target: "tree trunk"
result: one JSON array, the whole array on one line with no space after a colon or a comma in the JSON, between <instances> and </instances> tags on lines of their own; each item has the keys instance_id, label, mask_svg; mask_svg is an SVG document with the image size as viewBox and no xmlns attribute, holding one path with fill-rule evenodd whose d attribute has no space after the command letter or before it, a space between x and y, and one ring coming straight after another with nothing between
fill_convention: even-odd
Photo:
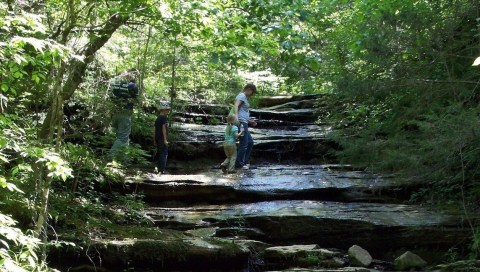
<instances>
[{"instance_id":1,"label":"tree trunk","mask_svg":"<svg viewBox=\"0 0 480 272\"><path fill-rule=\"evenodd\" d=\"M145 46L143 54L141 67L140 76L141 79L139 83L140 85L140 103L141 105L143 101L144 87L143 80L145 76L146 68L147 57L152 30L152 26L149 26L146 43Z\"/></svg>"},{"instance_id":2,"label":"tree trunk","mask_svg":"<svg viewBox=\"0 0 480 272\"><path fill-rule=\"evenodd\" d=\"M174 103L175 91L175 87L176 69L176 35L174 40L173 47L173 51L172 70L172 82L170 92L170 106L173 110ZM170 121L169 124L170 128L173 124L173 121ZM171 115L173 111L171 111L170 115ZM172 118L168 118L171 120L172 120Z\"/></svg>"},{"instance_id":3,"label":"tree trunk","mask_svg":"<svg viewBox=\"0 0 480 272\"><path fill-rule=\"evenodd\" d=\"M110 17L105 24L105 27L84 47L85 49L79 53L84 56L83 62L75 58L72 58L67 66L66 70L68 70L68 76L62 88L62 92L61 92L64 101L68 101L73 95L82 81L88 64L92 62L94 58L94 54L108 41L114 32L128 20L128 17L124 17L117 14ZM50 122L44 122L39 134L39 139L45 140L48 139L49 132L53 129L49 123ZM54 107L50 107L48 111L46 120L50 120L54 114Z\"/></svg>"},{"instance_id":4,"label":"tree trunk","mask_svg":"<svg viewBox=\"0 0 480 272\"><path fill-rule=\"evenodd\" d=\"M54 139L56 139L55 145L58 152L63 141L63 103L71 98L82 81L88 64L93 61L94 55L110 38L115 31L127 21L128 17L124 17L117 14L109 18L104 25L104 28L100 30L97 34L78 54L84 56L83 62L73 57L68 64L62 64L55 79L54 91L51 104L47 112L47 116L42 126L38 136L39 140L46 144L52 144ZM48 214L48 208L49 194L52 180L48 175L48 171L45 165L39 165L37 162L34 166L37 172L37 190L38 188L37 209L34 230L34 235L45 242L47 237L46 235ZM46 256L46 248L44 247L40 255L44 259ZM67 75L66 82L62 84L65 75ZM55 127L56 129L56 138L55 135Z\"/></svg>"}]
</instances>

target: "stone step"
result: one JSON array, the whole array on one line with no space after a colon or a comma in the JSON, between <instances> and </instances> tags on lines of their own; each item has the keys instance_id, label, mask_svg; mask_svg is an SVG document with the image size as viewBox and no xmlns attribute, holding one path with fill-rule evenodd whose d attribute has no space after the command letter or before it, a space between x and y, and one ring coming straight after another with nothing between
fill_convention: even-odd
<instances>
[{"instance_id":1,"label":"stone step","mask_svg":"<svg viewBox=\"0 0 480 272\"><path fill-rule=\"evenodd\" d=\"M318 140L325 139L326 134L331 131L331 127L327 126L321 126L309 124L310 125L292 126L278 127L274 129L258 129L254 127L249 127L249 130L253 138L258 141L281 140L287 141L290 140ZM212 125L190 124L179 124L174 128L179 134L179 139L175 142L187 142L191 143L196 142L210 142L223 143L225 130L226 125Z\"/></svg>"},{"instance_id":2,"label":"stone step","mask_svg":"<svg viewBox=\"0 0 480 272\"><path fill-rule=\"evenodd\" d=\"M316 122L318 118L319 110L316 104L318 95L306 95L302 96L261 97L259 97L260 108L252 108L250 112L252 118L256 118L260 127L276 126L281 125L292 125L310 123ZM232 105L222 104L195 104L185 102L178 104L182 106L174 111L174 121L184 123L194 123L208 125L213 125L226 122L226 117L230 111Z\"/></svg>"},{"instance_id":3,"label":"stone step","mask_svg":"<svg viewBox=\"0 0 480 272\"><path fill-rule=\"evenodd\" d=\"M262 96L258 98L260 107L269 107L276 106L296 101L303 101L307 100L314 101L317 99L321 98L323 96L320 94L312 94L308 95L302 95L280 96Z\"/></svg>"},{"instance_id":4,"label":"stone step","mask_svg":"<svg viewBox=\"0 0 480 272\"><path fill-rule=\"evenodd\" d=\"M240 170L236 173L225 175L218 169L214 169L195 174L181 175L157 175L150 173L138 178L130 178L129 182L136 185L137 191L145 195L145 199L152 203L175 201L187 203L220 203L245 202L282 199L294 199L327 200L347 202L398 202L410 197L411 190L418 190L415 187L398 184L374 174L360 171L343 169L336 165L260 165L248 170Z\"/></svg>"},{"instance_id":5,"label":"stone step","mask_svg":"<svg viewBox=\"0 0 480 272\"><path fill-rule=\"evenodd\" d=\"M256 109L251 109L250 112L251 116L259 120L278 120L294 122L313 122L317 120L316 111L318 110L314 109L294 109L278 110Z\"/></svg>"},{"instance_id":6,"label":"stone step","mask_svg":"<svg viewBox=\"0 0 480 272\"><path fill-rule=\"evenodd\" d=\"M268 107L264 107L260 109L267 110L276 110L280 111L294 109L302 109L315 108L316 100L311 99L313 100L302 100L289 102L282 104Z\"/></svg>"},{"instance_id":7,"label":"stone step","mask_svg":"<svg viewBox=\"0 0 480 272\"><path fill-rule=\"evenodd\" d=\"M266 160L270 161L279 162L290 159L295 160L308 160L318 157L324 158L327 153L333 148L334 143L326 139L326 135L332 130L329 126L307 125L300 126L280 127L273 129L248 128L254 140L254 145L252 157L258 161ZM207 156L211 158L219 159L224 157L223 145L225 125L178 124L175 127L177 134L170 147L171 154L175 159L188 160L192 158L199 158ZM302 157L297 155L302 153Z\"/></svg>"},{"instance_id":8,"label":"stone step","mask_svg":"<svg viewBox=\"0 0 480 272\"><path fill-rule=\"evenodd\" d=\"M227 228L242 228L240 239L249 239L248 235L252 233L256 240L276 245L307 244L317 244L323 248L334 248L345 250L352 245L356 244L369 251L373 257L386 260L392 260L402 250L408 249L420 252L422 257L429 258L428 254L433 248L438 252L459 245L469 237L468 230L461 229L461 216L413 205L361 203L347 203L316 201L296 200L298 201L270 201L254 203L230 205L202 205L190 207L178 208L153 207L148 210L148 214L152 217L157 226L164 228L175 228L182 225L182 229L217 228L219 232ZM225 237L225 231L220 236Z\"/></svg>"},{"instance_id":9,"label":"stone step","mask_svg":"<svg viewBox=\"0 0 480 272\"><path fill-rule=\"evenodd\" d=\"M260 127L274 127L280 125L284 126L288 125L314 124L317 120L317 109L285 109L281 110L259 109L251 109L251 117L256 120ZM222 124L226 123L226 119L228 112L224 114L205 113L203 112L198 113L196 112L175 112L174 117L176 122L185 123L192 123L208 125Z\"/></svg>"}]
</instances>

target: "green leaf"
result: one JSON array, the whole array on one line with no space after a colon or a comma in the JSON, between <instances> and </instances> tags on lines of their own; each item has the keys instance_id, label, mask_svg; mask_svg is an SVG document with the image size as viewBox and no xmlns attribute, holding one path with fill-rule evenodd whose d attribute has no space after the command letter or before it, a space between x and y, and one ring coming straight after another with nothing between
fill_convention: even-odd
<instances>
[{"instance_id":1,"label":"green leaf","mask_svg":"<svg viewBox=\"0 0 480 272\"><path fill-rule=\"evenodd\" d=\"M13 76L14 78L19 79L23 77L23 74L19 71L18 71L14 73Z\"/></svg>"},{"instance_id":2,"label":"green leaf","mask_svg":"<svg viewBox=\"0 0 480 272\"><path fill-rule=\"evenodd\" d=\"M1 90L5 92L8 91L9 88L7 84L3 83L1 85Z\"/></svg>"},{"instance_id":3,"label":"green leaf","mask_svg":"<svg viewBox=\"0 0 480 272\"><path fill-rule=\"evenodd\" d=\"M0 187L5 188L7 187L7 182L5 177L1 176L0 179Z\"/></svg>"},{"instance_id":4,"label":"green leaf","mask_svg":"<svg viewBox=\"0 0 480 272\"><path fill-rule=\"evenodd\" d=\"M32 80L36 82L34 83L37 83L37 85L40 81L40 77L36 74L32 74Z\"/></svg>"}]
</instances>

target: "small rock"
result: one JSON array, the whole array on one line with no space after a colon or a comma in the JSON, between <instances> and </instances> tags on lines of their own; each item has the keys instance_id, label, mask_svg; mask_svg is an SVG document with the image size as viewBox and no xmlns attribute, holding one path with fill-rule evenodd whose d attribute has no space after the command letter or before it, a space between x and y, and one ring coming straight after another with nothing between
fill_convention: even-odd
<instances>
[{"instance_id":1,"label":"small rock","mask_svg":"<svg viewBox=\"0 0 480 272\"><path fill-rule=\"evenodd\" d=\"M394 260L394 265L397 270L406 271L411 269L420 268L424 268L427 264L427 262L417 255L409 251L408 251L403 254Z\"/></svg>"},{"instance_id":2,"label":"small rock","mask_svg":"<svg viewBox=\"0 0 480 272\"><path fill-rule=\"evenodd\" d=\"M353 245L353 246L349 248L348 253L350 260L353 265L364 267L368 267L371 263L372 262L372 258L368 251L367 251L359 246L355 245Z\"/></svg>"}]
</instances>

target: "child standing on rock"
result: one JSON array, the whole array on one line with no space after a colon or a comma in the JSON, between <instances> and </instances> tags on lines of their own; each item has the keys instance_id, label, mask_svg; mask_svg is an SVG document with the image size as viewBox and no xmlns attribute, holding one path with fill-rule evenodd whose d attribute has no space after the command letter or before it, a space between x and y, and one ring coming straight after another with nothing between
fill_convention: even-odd
<instances>
[{"instance_id":1,"label":"child standing on rock","mask_svg":"<svg viewBox=\"0 0 480 272\"><path fill-rule=\"evenodd\" d=\"M241 136L243 132L239 133L237 125L238 120L235 114L229 114L227 117L227 125L225 130L224 151L227 158L225 160L221 165L222 172L226 174L227 173L235 173L235 166L237 154L236 140Z\"/></svg>"},{"instance_id":2,"label":"child standing on rock","mask_svg":"<svg viewBox=\"0 0 480 272\"><path fill-rule=\"evenodd\" d=\"M161 101L158 110L159 114L155 122L154 144L157 148L158 161L157 165L157 169L158 173L163 174L165 173L166 166L168 154L168 119L167 117L171 109L169 103L165 101Z\"/></svg>"}]
</instances>

